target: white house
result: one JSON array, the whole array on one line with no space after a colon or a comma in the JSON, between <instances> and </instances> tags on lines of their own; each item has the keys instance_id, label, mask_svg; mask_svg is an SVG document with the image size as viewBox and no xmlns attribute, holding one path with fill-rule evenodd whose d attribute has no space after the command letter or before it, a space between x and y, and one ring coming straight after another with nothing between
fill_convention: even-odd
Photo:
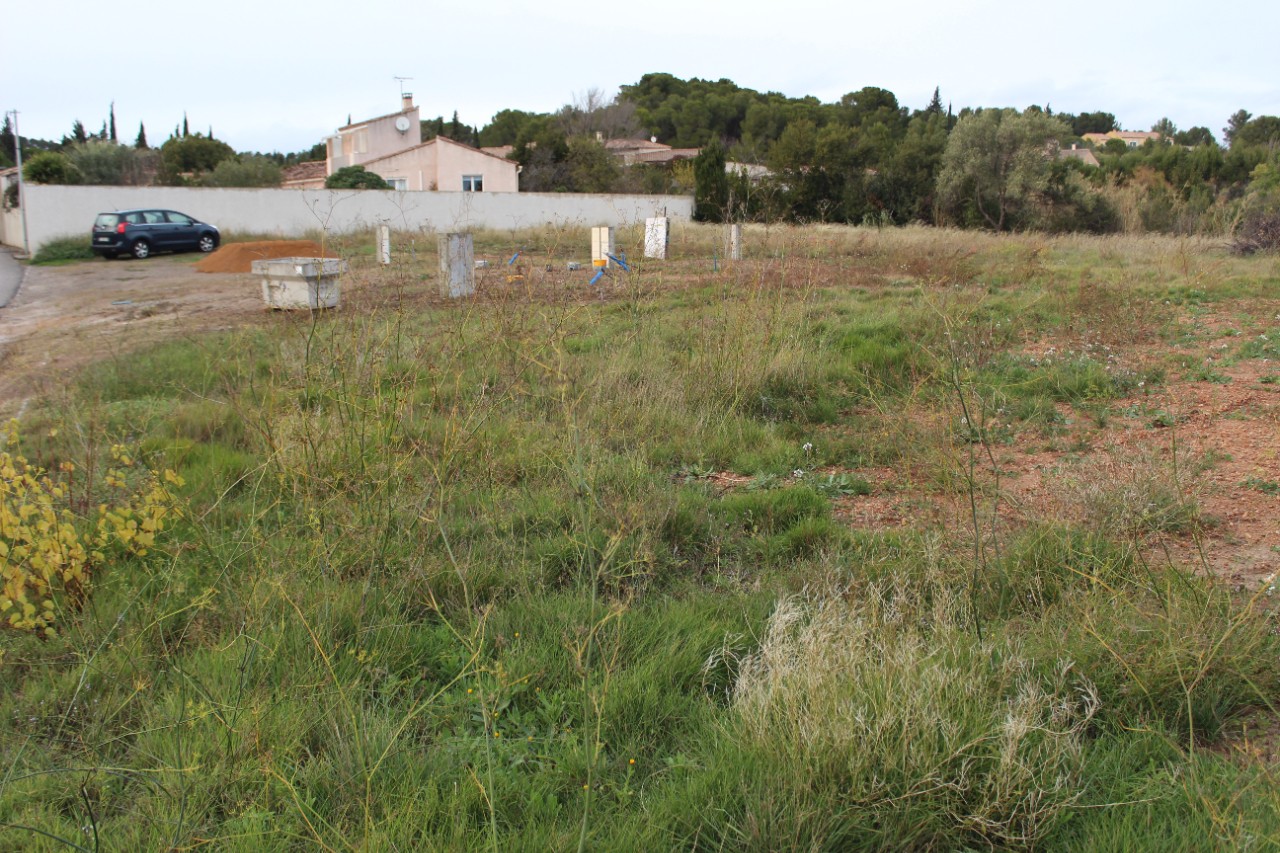
<instances>
[{"instance_id":1,"label":"white house","mask_svg":"<svg viewBox=\"0 0 1280 853\"><path fill-rule=\"evenodd\" d=\"M444 137L422 142L419 110L413 103L413 94L405 93L400 111L347 125L328 138L325 166L326 177L346 166L359 165L381 176L396 189L489 192L517 192L519 167L516 163Z\"/></svg>"}]
</instances>

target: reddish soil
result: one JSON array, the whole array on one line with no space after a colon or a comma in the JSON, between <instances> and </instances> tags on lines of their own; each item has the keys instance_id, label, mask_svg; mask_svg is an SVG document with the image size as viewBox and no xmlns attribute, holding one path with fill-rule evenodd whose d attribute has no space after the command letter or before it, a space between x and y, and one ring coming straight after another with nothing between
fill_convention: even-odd
<instances>
[{"instance_id":1,"label":"reddish soil","mask_svg":"<svg viewBox=\"0 0 1280 853\"><path fill-rule=\"evenodd\" d=\"M196 270L206 273L250 273L252 261L288 257L339 257L336 253L322 249L320 245L310 240L300 241L263 241L226 244L194 265Z\"/></svg>"}]
</instances>

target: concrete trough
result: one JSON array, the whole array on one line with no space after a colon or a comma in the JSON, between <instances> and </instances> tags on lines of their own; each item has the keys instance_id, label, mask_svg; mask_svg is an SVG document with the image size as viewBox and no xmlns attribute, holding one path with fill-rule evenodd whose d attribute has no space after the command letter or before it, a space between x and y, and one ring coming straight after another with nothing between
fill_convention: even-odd
<instances>
[{"instance_id":1,"label":"concrete trough","mask_svg":"<svg viewBox=\"0 0 1280 853\"><path fill-rule=\"evenodd\" d=\"M286 310L336 308L339 304L339 277L349 269L347 263L342 259L314 257L292 257L260 260L252 262L251 269L254 274L261 276L264 301L269 308Z\"/></svg>"}]
</instances>

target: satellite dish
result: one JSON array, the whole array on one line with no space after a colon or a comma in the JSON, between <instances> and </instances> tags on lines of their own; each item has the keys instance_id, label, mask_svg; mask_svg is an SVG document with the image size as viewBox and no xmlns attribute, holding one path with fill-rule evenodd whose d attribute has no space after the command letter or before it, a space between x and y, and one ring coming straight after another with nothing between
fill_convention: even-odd
<instances>
[{"instance_id":1,"label":"satellite dish","mask_svg":"<svg viewBox=\"0 0 1280 853\"><path fill-rule=\"evenodd\" d=\"M397 130L402 133L406 133L410 128L411 124L410 119L406 116L402 115L396 119L394 125Z\"/></svg>"}]
</instances>

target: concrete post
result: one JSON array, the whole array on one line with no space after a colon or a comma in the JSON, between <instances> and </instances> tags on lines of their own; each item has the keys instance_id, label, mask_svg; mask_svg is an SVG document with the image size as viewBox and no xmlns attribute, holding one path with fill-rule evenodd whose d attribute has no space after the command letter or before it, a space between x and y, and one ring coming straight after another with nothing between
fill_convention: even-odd
<instances>
[{"instance_id":1,"label":"concrete post","mask_svg":"<svg viewBox=\"0 0 1280 853\"><path fill-rule=\"evenodd\" d=\"M391 262L391 251L390 230L389 226L384 224L378 227L378 254L379 260L382 265L389 265Z\"/></svg>"},{"instance_id":2,"label":"concrete post","mask_svg":"<svg viewBox=\"0 0 1280 853\"><path fill-rule=\"evenodd\" d=\"M455 298L472 295L475 291L473 236L468 233L439 234L438 243L440 266L439 291L440 295Z\"/></svg>"},{"instance_id":3,"label":"concrete post","mask_svg":"<svg viewBox=\"0 0 1280 853\"><path fill-rule=\"evenodd\" d=\"M649 258L666 259L669 242L668 220L666 216L646 218L644 257Z\"/></svg>"},{"instance_id":4,"label":"concrete post","mask_svg":"<svg viewBox=\"0 0 1280 853\"><path fill-rule=\"evenodd\" d=\"M615 254L614 243L614 233L612 227L593 227L591 231L592 247L592 259L594 267L607 267L611 265L609 256Z\"/></svg>"},{"instance_id":5,"label":"concrete post","mask_svg":"<svg viewBox=\"0 0 1280 853\"><path fill-rule=\"evenodd\" d=\"M741 224L731 224L729 231L729 260L741 261L743 256L742 229Z\"/></svg>"}]
</instances>

